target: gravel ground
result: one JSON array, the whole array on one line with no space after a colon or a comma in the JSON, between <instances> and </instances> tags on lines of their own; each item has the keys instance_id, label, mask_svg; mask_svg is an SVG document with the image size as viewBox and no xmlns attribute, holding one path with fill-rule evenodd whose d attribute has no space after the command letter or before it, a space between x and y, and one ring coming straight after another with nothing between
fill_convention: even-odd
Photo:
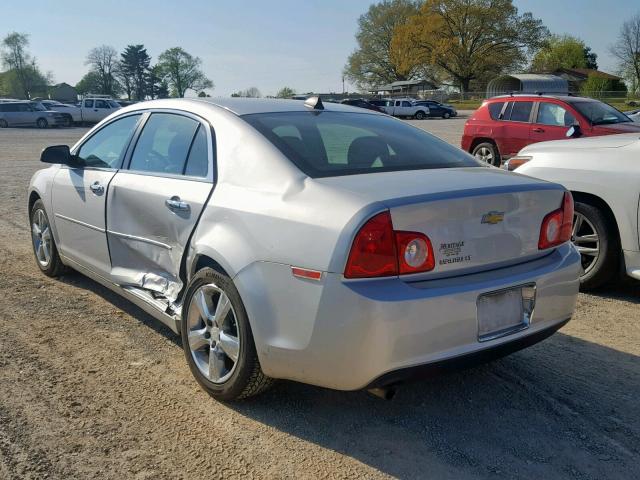
<instances>
[{"instance_id":1,"label":"gravel ground","mask_svg":"<svg viewBox=\"0 0 640 480\"><path fill-rule=\"evenodd\" d=\"M73 143L86 129L57 130L0 129L0 200L6 207L0 216L0 479L83 478L117 479L172 478L472 478L640 478L640 288L636 282L613 286L594 295L580 295L575 319L547 341L501 360L467 371L403 387L391 403L373 398L362 392L338 392L283 381L264 395L242 403L226 405L214 401L198 388L187 368L177 337L137 308L76 272L54 281L40 274L33 259L27 222L26 187L33 172L42 166L36 161L41 148L50 144ZM422 121L418 124L457 145L464 119Z\"/></svg>"}]
</instances>

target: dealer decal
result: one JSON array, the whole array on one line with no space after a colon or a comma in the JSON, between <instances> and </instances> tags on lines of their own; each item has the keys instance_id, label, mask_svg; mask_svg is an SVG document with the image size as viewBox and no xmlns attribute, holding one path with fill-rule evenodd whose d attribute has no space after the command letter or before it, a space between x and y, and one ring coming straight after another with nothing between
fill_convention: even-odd
<instances>
[{"instance_id":1,"label":"dealer decal","mask_svg":"<svg viewBox=\"0 0 640 480\"><path fill-rule=\"evenodd\" d=\"M458 263L467 262L471 261L471 255L463 255L464 246L464 241L456 241L458 242L441 243L439 247L439 252L441 257L445 257L439 260L439 265L445 265Z\"/></svg>"}]
</instances>

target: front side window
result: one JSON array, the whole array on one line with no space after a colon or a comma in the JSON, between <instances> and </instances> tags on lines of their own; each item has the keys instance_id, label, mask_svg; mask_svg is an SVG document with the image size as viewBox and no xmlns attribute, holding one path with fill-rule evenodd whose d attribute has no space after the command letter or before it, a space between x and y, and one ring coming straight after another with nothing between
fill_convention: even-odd
<instances>
[{"instance_id":1,"label":"front side window","mask_svg":"<svg viewBox=\"0 0 640 480\"><path fill-rule=\"evenodd\" d=\"M100 108L102 109L109 108L106 101L102 100L96 100L95 103L95 108Z\"/></svg>"},{"instance_id":2,"label":"front side window","mask_svg":"<svg viewBox=\"0 0 640 480\"><path fill-rule=\"evenodd\" d=\"M509 120L517 122L529 122L531 111L533 106L533 102L515 101L517 102L513 102L510 115Z\"/></svg>"},{"instance_id":3,"label":"front side window","mask_svg":"<svg viewBox=\"0 0 640 480\"><path fill-rule=\"evenodd\" d=\"M481 165L467 154L420 129L388 117L363 113L323 111L325 112L297 112L267 113L246 115L241 117L259 131L302 171L310 177L322 177L390 171L464 167L477 167Z\"/></svg>"},{"instance_id":4,"label":"front side window","mask_svg":"<svg viewBox=\"0 0 640 480\"><path fill-rule=\"evenodd\" d=\"M106 103L112 108L120 108L120 104L112 100L110 100Z\"/></svg>"},{"instance_id":5,"label":"front side window","mask_svg":"<svg viewBox=\"0 0 640 480\"><path fill-rule=\"evenodd\" d=\"M411 107L411 103L407 101L403 101L402 104L403 107Z\"/></svg>"},{"instance_id":6,"label":"front side window","mask_svg":"<svg viewBox=\"0 0 640 480\"><path fill-rule=\"evenodd\" d=\"M192 119L177 114L153 113L146 123L137 143L131 159L129 169L137 171L179 175L183 174L185 164L190 147L200 123Z\"/></svg>"},{"instance_id":7,"label":"front side window","mask_svg":"<svg viewBox=\"0 0 640 480\"><path fill-rule=\"evenodd\" d=\"M140 113L122 118L108 124L91 137L81 146L79 151L76 156L78 166L85 167L114 168L119 168L123 156L140 117Z\"/></svg>"},{"instance_id":8,"label":"front side window","mask_svg":"<svg viewBox=\"0 0 640 480\"><path fill-rule=\"evenodd\" d=\"M570 127L576 123L576 119L571 113L561 106L557 104L548 102L541 102L539 105L536 123L545 125L554 126Z\"/></svg>"},{"instance_id":9,"label":"front side window","mask_svg":"<svg viewBox=\"0 0 640 480\"><path fill-rule=\"evenodd\" d=\"M610 105L597 101L570 101L569 103L585 117L593 125L600 125L622 123L631 122L632 120L622 113Z\"/></svg>"}]
</instances>

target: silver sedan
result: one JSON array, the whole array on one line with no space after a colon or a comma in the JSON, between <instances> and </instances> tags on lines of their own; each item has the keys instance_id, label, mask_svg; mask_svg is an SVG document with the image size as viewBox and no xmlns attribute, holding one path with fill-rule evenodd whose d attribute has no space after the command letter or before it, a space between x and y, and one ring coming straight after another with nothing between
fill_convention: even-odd
<instances>
[{"instance_id":1,"label":"silver sedan","mask_svg":"<svg viewBox=\"0 0 640 480\"><path fill-rule=\"evenodd\" d=\"M138 104L119 110L89 131L75 146L51 146L43 151L41 160L52 165L35 173L29 188L29 209L34 251L39 268L52 277L71 267L123 295L181 335L187 362L200 385L219 400L239 399L261 392L276 379L287 379L343 390L367 389L388 396L391 387L408 379L504 355L548 337L569 320L575 307L581 258L570 242L573 198L562 186L483 166L471 156L406 123L378 113L314 99L303 101L242 99L162 100Z\"/></svg>"}]
</instances>

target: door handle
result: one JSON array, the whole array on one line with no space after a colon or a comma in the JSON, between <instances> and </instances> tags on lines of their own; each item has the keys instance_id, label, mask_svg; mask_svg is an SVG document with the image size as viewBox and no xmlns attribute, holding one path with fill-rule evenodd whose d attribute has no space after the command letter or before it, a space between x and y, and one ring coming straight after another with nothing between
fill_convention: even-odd
<instances>
[{"instance_id":1,"label":"door handle","mask_svg":"<svg viewBox=\"0 0 640 480\"><path fill-rule=\"evenodd\" d=\"M104 192L104 186L99 183L99 181L96 181L90 185L90 189L94 194L98 195L102 195Z\"/></svg>"},{"instance_id":2,"label":"door handle","mask_svg":"<svg viewBox=\"0 0 640 480\"><path fill-rule=\"evenodd\" d=\"M190 205L185 202L180 200L180 197L176 196L173 196L169 199L165 199L165 204L170 210L175 211L180 211L184 212L190 210Z\"/></svg>"},{"instance_id":3,"label":"door handle","mask_svg":"<svg viewBox=\"0 0 640 480\"><path fill-rule=\"evenodd\" d=\"M533 132L538 133L544 133L545 130L542 128L535 128L534 127Z\"/></svg>"}]
</instances>

